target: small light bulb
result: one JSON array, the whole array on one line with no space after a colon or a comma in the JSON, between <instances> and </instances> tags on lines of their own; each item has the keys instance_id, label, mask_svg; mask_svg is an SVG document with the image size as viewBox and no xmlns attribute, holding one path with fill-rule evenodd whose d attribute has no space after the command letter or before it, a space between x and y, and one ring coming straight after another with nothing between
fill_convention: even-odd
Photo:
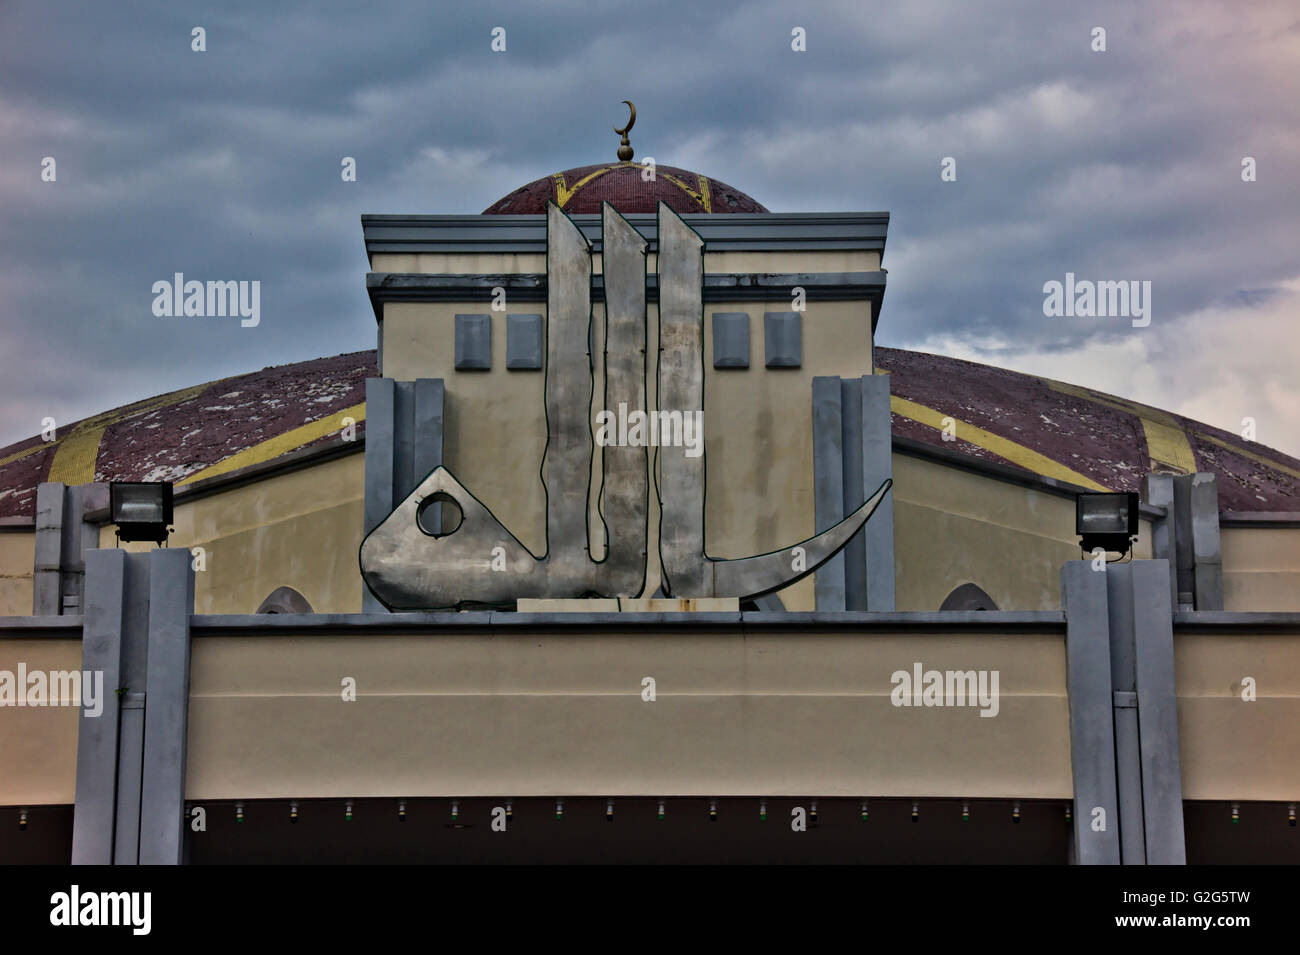
<instances>
[{"instance_id":1,"label":"small light bulb","mask_svg":"<svg viewBox=\"0 0 1300 955\"><path fill-rule=\"evenodd\" d=\"M919 821L919 806L917 802L913 800L911 807L911 822L916 823Z\"/></svg>"},{"instance_id":2,"label":"small light bulb","mask_svg":"<svg viewBox=\"0 0 1300 955\"><path fill-rule=\"evenodd\" d=\"M235 819L237 823L242 823L244 820L244 804L241 802L237 802L235 806Z\"/></svg>"},{"instance_id":3,"label":"small light bulb","mask_svg":"<svg viewBox=\"0 0 1300 955\"><path fill-rule=\"evenodd\" d=\"M868 821L869 817L869 807L867 799L861 802L860 813L860 817L862 822Z\"/></svg>"},{"instance_id":4,"label":"small light bulb","mask_svg":"<svg viewBox=\"0 0 1300 955\"><path fill-rule=\"evenodd\" d=\"M399 801L398 814L399 822L405 823L406 819L406 805L405 801Z\"/></svg>"},{"instance_id":5,"label":"small light bulb","mask_svg":"<svg viewBox=\"0 0 1300 955\"><path fill-rule=\"evenodd\" d=\"M20 810L19 819L19 831L26 831L28 824L28 810L24 808Z\"/></svg>"},{"instance_id":6,"label":"small light bulb","mask_svg":"<svg viewBox=\"0 0 1300 955\"><path fill-rule=\"evenodd\" d=\"M290 803L290 823L295 825L298 821L298 804L295 800Z\"/></svg>"},{"instance_id":7,"label":"small light bulb","mask_svg":"<svg viewBox=\"0 0 1300 955\"><path fill-rule=\"evenodd\" d=\"M513 816L513 807L512 800L507 800L505 810L506 808L506 817L508 821L512 820Z\"/></svg>"},{"instance_id":8,"label":"small light bulb","mask_svg":"<svg viewBox=\"0 0 1300 955\"><path fill-rule=\"evenodd\" d=\"M1065 806L1065 819L1068 823L1072 821L1072 805L1068 802Z\"/></svg>"},{"instance_id":9,"label":"small light bulb","mask_svg":"<svg viewBox=\"0 0 1300 955\"><path fill-rule=\"evenodd\" d=\"M760 800L760 820L765 821L767 817L767 808L765 800Z\"/></svg>"},{"instance_id":10,"label":"small light bulb","mask_svg":"<svg viewBox=\"0 0 1300 955\"><path fill-rule=\"evenodd\" d=\"M1231 804L1231 820L1232 824L1238 824L1240 820L1239 803L1235 802Z\"/></svg>"},{"instance_id":11,"label":"small light bulb","mask_svg":"<svg viewBox=\"0 0 1300 955\"><path fill-rule=\"evenodd\" d=\"M963 802L961 813L962 822L968 822L970 818L969 802Z\"/></svg>"},{"instance_id":12,"label":"small light bulb","mask_svg":"<svg viewBox=\"0 0 1300 955\"><path fill-rule=\"evenodd\" d=\"M1294 828L1297 824L1296 809L1295 802L1288 805L1288 825Z\"/></svg>"},{"instance_id":13,"label":"small light bulb","mask_svg":"<svg viewBox=\"0 0 1300 955\"><path fill-rule=\"evenodd\" d=\"M817 823L817 800L811 800L809 818L812 825Z\"/></svg>"},{"instance_id":14,"label":"small light bulb","mask_svg":"<svg viewBox=\"0 0 1300 955\"><path fill-rule=\"evenodd\" d=\"M562 800L557 799L555 809L555 818L558 820L562 820L563 816L563 804Z\"/></svg>"},{"instance_id":15,"label":"small light bulb","mask_svg":"<svg viewBox=\"0 0 1300 955\"><path fill-rule=\"evenodd\" d=\"M711 822L716 822L717 818L717 804L716 799L710 801L709 814Z\"/></svg>"},{"instance_id":16,"label":"small light bulb","mask_svg":"<svg viewBox=\"0 0 1300 955\"><path fill-rule=\"evenodd\" d=\"M1021 805L1019 800L1015 800L1013 804L1012 820L1014 824L1019 824L1021 820Z\"/></svg>"},{"instance_id":17,"label":"small light bulb","mask_svg":"<svg viewBox=\"0 0 1300 955\"><path fill-rule=\"evenodd\" d=\"M353 804L351 800L346 802L345 809L345 822L351 822L353 817Z\"/></svg>"},{"instance_id":18,"label":"small light bulb","mask_svg":"<svg viewBox=\"0 0 1300 955\"><path fill-rule=\"evenodd\" d=\"M458 800L453 799L451 803L451 816L453 823L458 822L459 810L459 805Z\"/></svg>"},{"instance_id":19,"label":"small light bulb","mask_svg":"<svg viewBox=\"0 0 1300 955\"><path fill-rule=\"evenodd\" d=\"M608 799L606 807L606 822L612 822L613 818L614 806L613 799Z\"/></svg>"},{"instance_id":20,"label":"small light bulb","mask_svg":"<svg viewBox=\"0 0 1300 955\"><path fill-rule=\"evenodd\" d=\"M663 799L658 799L658 818L661 822L665 817L665 803Z\"/></svg>"}]
</instances>

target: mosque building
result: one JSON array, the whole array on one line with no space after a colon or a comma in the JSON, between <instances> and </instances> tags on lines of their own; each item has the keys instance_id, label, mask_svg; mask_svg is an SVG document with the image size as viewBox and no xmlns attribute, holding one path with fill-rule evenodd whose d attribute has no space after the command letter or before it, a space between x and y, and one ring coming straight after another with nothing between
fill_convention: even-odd
<instances>
[{"instance_id":1,"label":"mosque building","mask_svg":"<svg viewBox=\"0 0 1300 955\"><path fill-rule=\"evenodd\" d=\"M0 862L725 861L1140 863L1300 862L1300 460L1221 429L1092 388L875 343L886 291L887 212L779 213L711 175L634 161L625 129L617 159L540 177L472 215L362 215L377 348L264 369L139 401L0 449ZM168 483L173 507L166 544L120 541L113 482ZM1129 508L1108 562L1080 546L1092 506Z\"/></svg>"}]
</instances>

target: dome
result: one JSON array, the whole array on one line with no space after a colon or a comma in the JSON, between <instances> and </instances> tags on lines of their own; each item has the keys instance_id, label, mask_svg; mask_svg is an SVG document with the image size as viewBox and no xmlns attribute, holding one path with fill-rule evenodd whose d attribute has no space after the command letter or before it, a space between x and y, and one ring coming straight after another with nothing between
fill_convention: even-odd
<instances>
[{"instance_id":1,"label":"dome","mask_svg":"<svg viewBox=\"0 0 1300 955\"><path fill-rule=\"evenodd\" d=\"M1039 474L1061 465L1110 490L1134 491L1168 448L1177 445L1184 469L1216 473L1220 508L1226 511L1300 511L1300 460L1224 430L1117 397L1026 374L941 356L876 346L877 372L890 374L893 436L952 452L955 459L976 458ZM57 441L46 444L38 435L0 450L0 520L33 518L36 486L47 479L76 484L90 481L143 480L197 481L254 466L274 467L288 456L338 444L342 417L355 417L358 437L364 435L365 379L377 376L375 351L369 350L276 367L192 387L115 409L60 429ZM956 441L944 442L937 418L950 413L962 422ZM1159 443L1149 446L1147 425L1153 423Z\"/></svg>"},{"instance_id":2,"label":"dome","mask_svg":"<svg viewBox=\"0 0 1300 955\"><path fill-rule=\"evenodd\" d=\"M770 211L748 195L723 182L677 167L658 165L653 180L643 178L643 165L633 162L616 162L572 168L541 178L522 186L493 203L482 213L490 215L545 214L548 200L555 201L567 214L600 213L602 201L609 201L619 213L655 213L660 200L679 213L765 213Z\"/></svg>"}]
</instances>

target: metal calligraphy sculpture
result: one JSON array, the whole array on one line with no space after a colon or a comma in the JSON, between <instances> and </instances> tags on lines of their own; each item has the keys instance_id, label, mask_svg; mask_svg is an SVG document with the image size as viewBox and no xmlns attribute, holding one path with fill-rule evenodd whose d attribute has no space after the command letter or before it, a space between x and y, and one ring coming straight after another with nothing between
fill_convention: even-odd
<instances>
[{"instance_id":1,"label":"metal calligraphy sculpture","mask_svg":"<svg viewBox=\"0 0 1300 955\"><path fill-rule=\"evenodd\" d=\"M541 471L546 500L546 552L536 557L444 467L436 467L362 543L359 564L368 588L391 610L423 610L467 604L509 605L519 598L636 597L643 593L647 574L650 460L647 447L604 445L600 510L609 535L604 559L596 561L588 551L590 479L595 448L590 413L595 378L588 344L591 324L591 246L581 232L555 204L548 204L547 313L545 400L547 439ZM658 445L659 551L664 594L673 597L758 597L795 583L834 556L867 521L892 485L888 479L853 514L816 536L776 552L736 560L708 557L704 540L705 449L692 455L685 443ZM703 420L703 240L668 206L660 202L658 217L659 315L658 408ZM606 202L602 218L606 337L605 408L646 409L646 241ZM456 502L463 520L453 532L435 536L420 526L421 503L434 496Z\"/></svg>"}]
</instances>

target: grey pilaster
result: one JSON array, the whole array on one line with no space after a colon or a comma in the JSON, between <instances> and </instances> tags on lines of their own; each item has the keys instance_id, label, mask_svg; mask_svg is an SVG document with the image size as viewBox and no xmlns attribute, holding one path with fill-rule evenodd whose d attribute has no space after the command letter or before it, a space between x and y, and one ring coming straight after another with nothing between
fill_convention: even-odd
<instances>
[{"instance_id":1,"label":"grey pilaster","mask_svg":"<svg viewBox=\"0 0 1300 955\"><path fill-rule=\"evenodd\" d=\"M190 622L194 599L194 576L188 551L160 549L149 552L149 606L145 725L140 812L139 857L140 864L181 864L185 829L184 809L190 665Z\"/></svg>"},{"instance_id":2,"label":"grey pilaster","mask_svg":"<svg viewBox=\"0 0 1300 955\"><path fill-rule=\"evenodd\" d=\"M1104 573L1097 573L1106 581L1110 663L1113 699L1114 739L1119 816L1116 822L1119 828L1122 864L1143 865L1146 860L1143 820L1143 800L1134 632L1135 622L1135 598L1130 564L1116 563L1107 566Z\"/></svg>"},{"instance_id":3,"label":"grey pilaster","mask_svg":"<svg viewBox=\"0 0 1300 955\"><path fill-rule=\"evenodd\" d=\"M1150 864L1177 865L1186 864L1180 753L1172 629L1172 609L1168 602L1168 564L1161 559L1130 563L1134 620L1134 657L1140 733L1142 787L1146 861Z\"/></svg>"},{"instance_id":4,"label":"grey pilaster","mask_svg":"<svg viewBox=\"0 0 1300 955\"><path fill-rule=\"evenodd\" d=\"M125 569L125 597L121 634L121 666L118 686L122 693L118 733L115 830L113 864L133 865L138 863L148 664L150 553L127 553Z\"/></svg>"},{"instance_id":5,"label":"grey pilaster","mask_svg":"<svg viewBox=\"0 0 1300 955\"><path fill-rule=\"evenodd\" d=\"M366 381L366 415L365 478L363 514L363 534L370 534L394 509L394 441L396 382L388 378L373 378ZM363 613L382 613L388 611L363 585Z\"/></svg>"},{"instance_id":6,"label":"grey pilaster","mask_svg":"<svg viewBox=\"0 0 1300 955\"><path fill-rule=\"evenodd\" d=\"M442 379L421 379L405 382L383 378L367 380L367 412L365 462L364 521L363 532L367 534L381 523L431 471L442 464L445 405L445 387ZM384 613L388 610L366 589L363 593L363 613ZM425 524L430 527L440 516L436 514L425 514Z\"/></svg>"},{"instance_id":7,"label":"grey pilaster","mask_svg":"<svg viewBox=\"0 0 1300 955\"><path fill-rule=\"evenodd\" d=\"M843 514L850 514L866 500L863 472L863 433L861 383L857 378L841 379L841 440L842 458ZM865 533L865 527L854 534L843 550L845 601L845 610L867 610L867 575Z\"/></svg>"},{"instance_id":8,"label":"grey pilaster","mask_svg":"<svg viewBox=\"0 0 1300 955\"><path fill-rule=\"evenodd\" d=\"M812 381L815 529L819 534L844 518L844 506L841 384L839 377L818 377ZM815 606L818 611L846 610L844 556L841 552L815 572Z\"/></svg>"},{"instance_id":9,"label":"grey pilaster","mask_svg":"<svg viewBox=\"0 0 1300 955\"><path fill-rule=\"evenodd\" d=\"M1165 516L1152 522L1152 558L1166 560L1169 568L1169 585L1171 606L1176 607L1178 603L1178 584L1176 570L1176 550L1177 522L1175 508L1174 476L1167 474L1148 474L1142 479L1141 498L1145 503L1165 509Z\"/></svg>"},{"instance_id":10,"label":"grey pilaster","mask_svg":"<svg viewBox=\"0 0 1300 955\"><path fill-rule=\"evenodd\" d=\"M1091 561L1081 560L1064 563L1061 573L1062 600L1067 619L1066 653L1074 803L1074 860L1079 864L1120 864L1118 805L1116 786L1111 670L1109 640L1106 573L1093 571ZM1094 828L1104 818L1104 828ZM1099 818L1094 811L1099 810L1105 815Z\"/></svg>"},{"instance_id":11,"label":"grey pilaster","mask_svg":"<svg viewBox=\"0 0 1300 955\"><path fill-rule=\"evenodd\" d=\"M61 588L60 571L66 506L65 485L56 481L38 484L36 506L34 580L33 615L57 615L61 613Z\"/></svg>"},{"instance_id":12,"label":"grey pilaster","mask_svg":"<svg viewBox=\"0 0 1300 955\"><path fill-rule=\"evenodd\" d=\"M861 378L862 470L864 495L892 477L892 432L890 402L890 380L888 375L866 375ZM866 609L874 611L893 611L895 606L894 498L892 493L886 496L864 528L866 560Z\"/></svg>"},{"instance_id":13,"label":"grey pilaster","mask_svg":"<svg viewBox=\"0 0 1300 955\"><path fill-rule=\"evenodd\" d=\"M1193 589L1195 609L1199 611L1224 609L1222 567L1216 475L1204 472L1190 475L1188 481L1193 570Z\"/></svg>"},{"instance_id":14,"label":"grey pilaster","mask_svg":"<svg viewBox=\"0 0 1300 955\"><path fill-rule=\"evenodd\" d=\"M83 616L82 667L85 672L103 672L104 702L101 714L92 718L82 710L79 716L78 731L75 808L73 827L72 860L74 864L111 864L113 857L119 714L120 697L115 691L120 685L122 634L126 596L126 552L119 550L97 550L86 555L87 583Z\"/></svg>"}]
</instances>

